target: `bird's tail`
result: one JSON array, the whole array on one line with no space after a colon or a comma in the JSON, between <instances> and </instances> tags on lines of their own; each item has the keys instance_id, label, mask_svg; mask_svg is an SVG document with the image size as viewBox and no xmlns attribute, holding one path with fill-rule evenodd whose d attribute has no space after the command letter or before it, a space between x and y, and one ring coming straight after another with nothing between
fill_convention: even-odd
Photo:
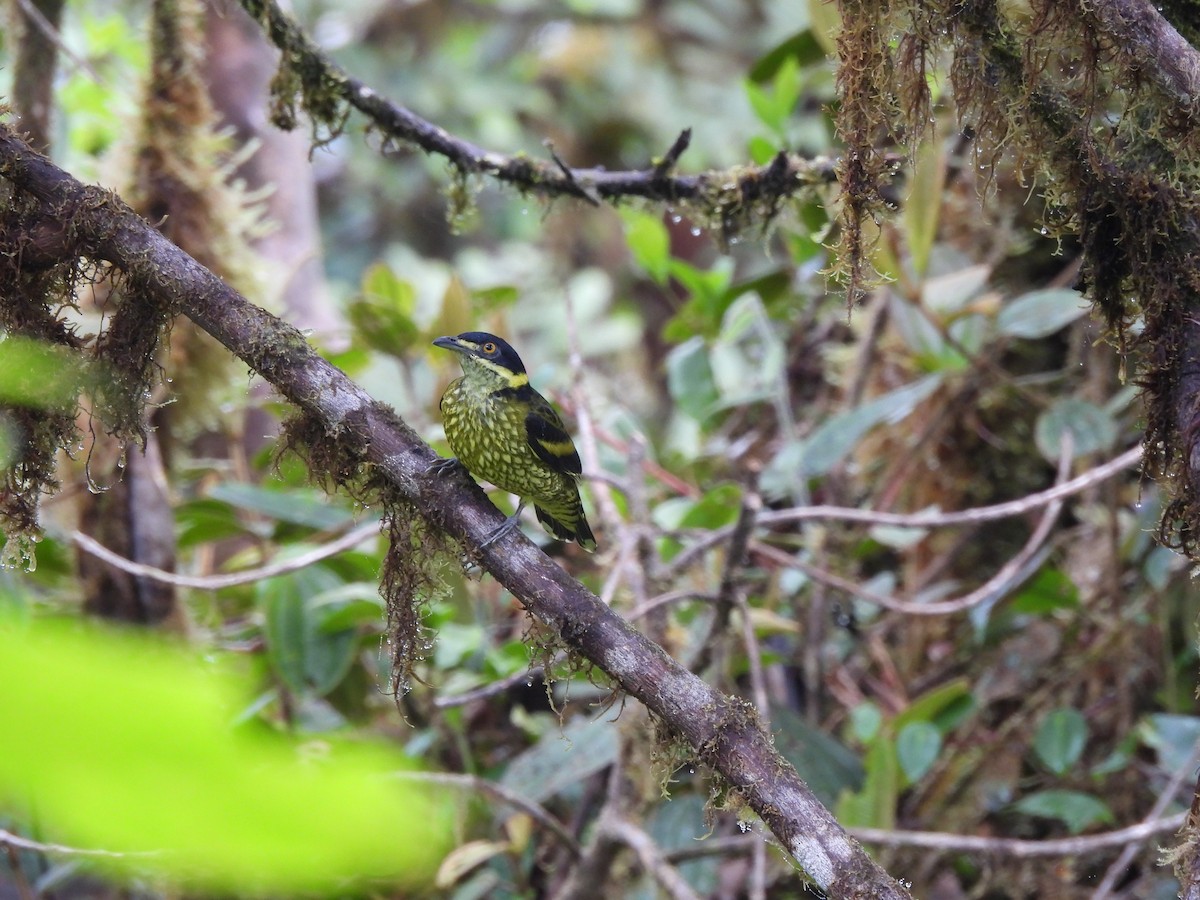
<instances>
[{"instance_id":1,"label":"bird's tail","mask_svg":"<svg viewBox=\"0 0 1200 900\"><path fill-rule=\"evenodd\" d=\"M576 541L584 550L591 552L595 550L597 545L588 523L581 507L574 514L564 515L560 512L553 514L539 506L535 506L535 512L538 520L552 536L559 540L566 541Z\"/></svg>"}]
</instances>

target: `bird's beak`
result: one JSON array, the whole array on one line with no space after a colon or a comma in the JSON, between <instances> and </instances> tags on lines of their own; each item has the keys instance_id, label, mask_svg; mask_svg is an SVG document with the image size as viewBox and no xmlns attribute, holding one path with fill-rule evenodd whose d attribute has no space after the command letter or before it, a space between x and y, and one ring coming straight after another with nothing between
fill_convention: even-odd
<instances>
[{"instance_id":1,"label":"bird's beak","mask_svg":"<svg viewBox=\"0 0 1200 900\"><path fill-rule=\"evenodd\" d=\"M431 343L435 346L450 350L459 353L465 354L470 351L455 337L447 336L443 336L436 339Z\"/></svg>"}]
</instances>

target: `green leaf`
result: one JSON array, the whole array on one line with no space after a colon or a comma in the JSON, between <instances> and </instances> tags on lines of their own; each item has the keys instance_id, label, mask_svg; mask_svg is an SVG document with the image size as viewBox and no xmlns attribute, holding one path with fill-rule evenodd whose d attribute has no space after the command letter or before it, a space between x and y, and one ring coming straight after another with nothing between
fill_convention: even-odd
<instances>
[{"instance_id":1,"label":"green leaf","mask_svg":"<svg viewBox=\"0 0 1200 900\"><path fill-rule=\"evenodd\" d=\"M1045 289L1024 294L1006 304L1000 311L996 321L1000 333L1014 337L1034 339L1051 335L1088 313L1090 305L1078 291L1070 289Z\"/></svg>"},{"instance_id":2,"label":"green leaf","mask_svg":"<svg viewBox=\"0 0 1200 900\"><path fill-rule=\"evenodd\" d=\"M753 83L761 84L773 80L785 60L792 59L801 67L812 65L822 62L825 57L824 51L810 27L793 34L758 59L751 68L748 76Z\"/></svg>"},{"instance_id":3,"label":"green leaf","mask_svg":"<svg viewBox=\"0 0 1200 900\"><path fill-rule=\"evenodd\" d=\"M939 729L928 721L914 721L904 726L897 735L896 744L897 757L900 767L909 783L915 783L929 771L941 750L942 738Z\"/></svg>"},{"instance_id":4,"label":"green leaf","mask_svg":"<svg viewBox=\"0 0 1200 900\"><path fill-rule=\"evenodd\" d=\"M1200 738L1200 717L1190 715L1159 713L1148 716L1148 724L1141 729L1142 736L1145 743L1157 752L1159 765L1165 772L1176 772L1191 763L1194 746Z\"/></svg>"},{"instance_id":5,"label":"green leaf","mask_svg":"<svg viewBox=\"0 0 1200 900\"><path fill-rule=\"evenodd\" d=\"M904 419L924 400L931 395L941 382L941 376L935 373L903 387L875 398L846 413L831 417L816 429L806 442L802 467L803 475L814 476L825 474L845 459L871 429L882 423L896 424Z\"/></svg>"},{"instance_id":6,"label":"green leaf","mask_svg":"<svg viewBox=\"0 0 1200 900\"><path fill-rule=\"evenodd\" d=\"M626 242L637 264L655 281L660 284L665 284L668 279L668 266L670 258L670 242L668 230L659 216L638 210L622 209L621 216L624 222Z\"/></svg>"},{"instance_id":7,"label":"green leaf","mask_svg":"<svg viewBox=\"0 0 1200 900\"><path fill-rule=\"evenodd\" d=\"M257 724L231 725L252 692L232 675L243 667L139 634L41 620L19 626L8 618L0 629L0 718L7 734L18 735L0 755L0 800L36 810L39 828L47 839L80 847L152 854L89 862L125 877L169 879L191 887L185 893L240 896L351 895L378 889L381 878L408 884L414 895L426 895L437 863L451 845L451 808L430 792L395 777L412 763L385 745L322 740L320 753Z\"/></svg>"},{"instance_id":8,"label":"green leaf","mask_svg":"<svg viewBox=\"0 0 1200 900\"><path fill-rule=\"evenodd\" d=\"M328 495L311 489L290 488L285 491L240 482L225 482L213 486L208 492L210 498L277 520L320 530L329 530L341 527L354 520L353 513L346 509L332 504Z\"/></svg>"},{"instance_id":9,"label":"green leaf","mask_svg":"<svg viewBox=\"0 0 1200 900\"><path fill-rule=\"evenodd\" d=\"M1041 818L1053 819L1062 822L1072 834L1078 834L1095 825L1112 823L1114 818L1108 806L1094 796L1080 792L1067 790L1045 790L1026 796L1013 805L1013 809L1021 813Z\"/></svg>"},{"instance_id":10,"label":"green leaf","mask_svg":"<svg viewBox=\"0 0 1200 900\"><path fill-rule=\"evenodd\" d=\"M1065 775L1079 760L1087 741L1088 727L1084 716L1077 710L1070 708L1060 708L1050 712L1043 720L1034 737L1033 748L1040 761L1053 773L1060 776Z\"/></svg>"},{"instance_id":11,"label":"green leaf","mask_svg":"<svg viewBox=\"0 0 1200 900\"><path fill-rule=\"evenodd\" d=\"M874 743L868 751L864 763L866 774L861 791L843 793L837 805L837 820L846 827L874 827L890 829L895 827L896 805L900 790L900 774L894 744L889 740L881 740Z\"/></svg>"},{"instance_id":12,"label":"green leaf","mask_svg":"<svg viewBox=\"0 0 1200 900\"><path fill-rule=\"evenodd\" d=\"M1078 589L1070 577L1060 570L1053 568L1043 568L1021 588L1010 604L1010 611L1017 614L1045 615L1060 609L1077 607L1079 603L1079 594Z\"/></svg>"},{"instance_id":13,"label":"green leaf","mask_svg":"<svg viewBox=\"0 0 1200 900\"><path fill-rule=\"evenodd\" d=\"M702 338L696 337L672 349L667 356L666 364L669 391L680 411L700 422L713 412L719 399L709 359L708 346Z\"/></svg>"},{"instance_id":14,"label":"green leaf","mask_svg":"<svg viewBox=\"0 0 1200 900\"><path fill-rule=\"evenodd\" d=\"M831 807L843 790L855 790L862 786L864 778L864 767L857 754L828 734L810 723L801 715L785 707L780 707L772 711L772 724L776 749L794 766L799 774L824 804Z\"/></svg>"},{"instance_id":15,"label":"green leaf","mask_svg":"<svg viewBox=\"0 0 1200 900\"><path fill-rule=\"evenodd\" d=\"M756 165L764 165L771 161L780 152L780 147L774 142L760 135L755 135L750 138L747 143L748 152L751 159Z\"/></svg>"},{"instance_id":16,"label":"green leaf","mask_svg":"<svg viewBox=\"0 0 1200 900\"><path fill-rule=\"evenodd\" d=\"M870 701L862 701L850 709L849 719L852 733L857 740L865 744L873 740L879 733L883 723L882 713L878 705Z\"/></svg>"},{"instance_id":17,"label":"green leaf","mask_svg":"<svg viewBox=\"0 0 1200 900\"><path fill-rule=\"evenodd\" d=\"M935 138L920 142L914 162L908 199L903 208L903 214L913 269L918 277L924 277L940 220L946 171L946 156L942 140Z\"/></svg>"},{"instance_id":18,"label":"green leaf","mask_svg":"<svg viewBox=\"0 0 1200 900\"><path fill-rule=\"evenodd\" d=\"M413 318L416 305L416 291L410 283L398 277L388 265L378 263L368 268L362 279L362 295L349 304L348 313L357 341L379 351L401 358L411 351L419 339L419 330Z\"/></svg>"},{"instance_id":19,"label":"green leaf","mask_svg":"<svg viewBox=\"0 0 1200 900\"><path fill-rule=\"evenodd\" d=\"M606 715L593 720L577 716L562 731L554 730L512 760L500 781L503 786L532 801L540 803L568 788L580 786L587 777L612 764L617 758L619 750L617 727Z\"/></svg>"},{"instance_id":20,"label":"green leaf","mask_svg":"<svg viewBox=\"0 0 1200 900\"><path fill-rule=\"evenodd\" d=\"M48 409L73 410L87 379L88 370L79 354L66 349L34 340L0 333L0 404Z\"/></svg>"},{"instance_id":21,"label":"green leaf","mask_svg":"<svg viewBox=\"0 0 1200 900\"><path fill-rule=\"evenodd\" d=\"M1067 397L1057 401L1040 415L1035 426L1035 441L1044 458L1051 462L1057 462L1061 454L1063 432L1069 432L1072 438L1072 459L1110 449L1116 441L1118 428L1114 417L1100 407L1079 398Z\"/></svg>"},{"instance_id":22,"label":"green leaf","mask_svg":"<svg viewBox=\"0 0 1200 900\"><path fill-rule=\"evenodd\" d=\"M910 723L921 722L937 723L940 717L959 706L965 701L971 702L971 698L969 682L964 678L958 678L932 689L910 703L907 708L897 715L892 723L892 727L901 730Z\"/></svg>"},{"instance_id":23,"label":"green leaf","mask_svg":"<svg viewBox=\"0 0 1200 900\"><path fill-rule=\"evenodd\" d=\"M336 576L323 566L317 565L262 581L256 587L257 598L264 617L264 631L269 659L282 680L295 693L315 692L320 697L334 689L345 676L353 662L358 648L358 637L354 628L328 632L322 627L329 612L315 604L321 594L341 586Z\"/></svg>"}]
</instances>

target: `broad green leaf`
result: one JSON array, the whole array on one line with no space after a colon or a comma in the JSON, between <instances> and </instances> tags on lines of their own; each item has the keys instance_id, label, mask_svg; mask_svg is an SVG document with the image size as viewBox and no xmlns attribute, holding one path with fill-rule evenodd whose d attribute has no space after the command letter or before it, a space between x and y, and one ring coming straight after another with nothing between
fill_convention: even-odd
<instances>
[{"instance_id":1,"label":"broad green leaf","mask_svg":"<svg viewBox=\"0 0 1200 900\"><path fill-rule=\"evenodd\" d=\"M666 364L668 380L668 388L675 403L682 412L696 420L702 420L713 412L719 398L710 363L708 347L702 338L696 337L672 349L667 356Z\"/></svg>"},{"instance_id":2,"label":"broad green leaf","mask_svg":"<svg viewBox=\"0 0 1200 900\"><path fill-rule=\"evenodd\" d=\"M348 524L355 517L349 510L331 503L328 495L311 489L290 488L285 491L246 483L226 482L212 486L207 495L212 499L222 501L236 507L266 516L272 519L322 530L334 529Z\"/></svg>"},{"instance_id":3,"label":"broad green leaf","mask_svg":"<svg viewBox=\"0 0 1200 900\"><path fill-rule=\"evenodd\" d=\"M1063 823L1072 834L1078 834L1096 825L1113 823L1114 818L1108 806L1094 796L1080 792L1067 790L1045 790L1026 796L1013 805L1013 809L1026 815L1057 820Z\"/></svg>"},{"instance_id":4,"label":"broad green leaf","mask_svg":"<svg viewBox=\"0 0 1200 900\"><path fill-rule=\"evenodd\" d=\"M1069 432L1072 438L1072 458L1110 449L1118 437L1118 428L1115 419L1103 409L1087 401L1072 397L1066 397L1057 401L1039 416L1035 428L1035 440L1039 450L1048 461L1056 462L1061 454L1063 432Z\"/></svg>"},{"instance_id":5,"label":"broad green leaf","mask_svg":"<svg viewBox=\"0 0 1200 900\"><path fill-rule=\"evenodd\" d=\"M362 278L362 294L348 305L348 315L358 341L376 350L401 358L410 352L419 339L419 330L413 318L416 305L416 291L410 283L398 277L388 265L377 263L368 269Z\"/></svg>"},{"instance_id":6,"label":"broad green leaf","mask_svg":"<svg viewBox=\"0 0 1200 900\"><path fill-rule=\"evenodd\" d=\"M711 833L705 823L708 819L705 798L695 793L682 793L653 806L647 817L645 827L657 846L667 852L693 847ZM718 880L722 865L720 860L714 857L683 861L677 865L679 872L701 897L713 896L718 890ZM658 889L644 895L650 900L662 896Z\"/></svg>"},{"instance_id":7,"label":"broad green leaf","mask_svg":"<svg viewBox=\"0 0 1200 900\"><path fill-rule=\"evenodd\" d=\"M1067 774L1078 761L1086 744L1088 732L1087 722L1082 713L1072 708L1060 708L1049 712L1042 721L1034 737L1033 748L1041 762L1053 773L1060 776Z\"/></svg>"},{"instance_id":8,"label":"broad green leaf","mask_svg":"<svg viewBox=\"0 0 1200 900\"><path fill-rule=\"evenodd\" d=\"M85 848L152 854L98 862L118 874L143 879L147 873L185 885L202 894L271 895L355 894L381 879L401 881L420 895L451 843L449 806L416 785L393 777L412 763L385 746L324 740L319 752L255 724L232 725L250 692L227 672L196 653L137 634L38 621L19 626L9 618L0 625L0 718L7 734L18 735L0 755L0 800L34 808L45 838Z\"/></svg>"},{"instance_id":9,"label":"broad green leaf","mask_svg":"<svg viewBox=\"0 0 1200 900\"><path fill-rule=\"evenodd\" d=\"M640 210L624 209L620 213L624 222L626 242L636 262L655 281L660 284L665 284L668 277L668 264L670 257L670 241L667 229L660 217Z\"/></svg>"},{"instance_id":10,"label":"broad green leaf","mask_svg":"<svg viewBox=\"0 0 1200 900\"><path fill-rule=\"evenodd\" d=\"M878 735L883 723L883 715L878 705L870 701L862 701L851 708L849 717L851 732L857 740L865 744L870 742Z\"/></svg>"},{"instance_id":11,"label":"broad green leaf","mask_svg":"<svg viewBox=\"0 0 1200 900\"><path fill-rule=\"evenodd\" d=\"M1148 716L1148 723L1141 728L1141 735L1146 744L1157 752L1160 767L1167 772L1177 772L1185 766L1194 763L1192 758L1195 745L1200 738L1200 717L1189 715L1159 713Z\"/></svg>"},{"instance_id":12,"label":"broad green leaf","mask_svg":"<svg viewBox=\"0 0 1200 900\"><path fill-rule=\"evenodd\" d=\"M772 711L772 726L776 748L796 769L799 774L825 805L832 806L843 790L857 790L863 783L864 769L858 755L827 733L815 727L802 716L785 707L780 707Z\"/></svg>"},{"instance_id":13,"label":"broad green leaf","mask_svg":"<svg viewBox=\"0 0 1200 900\"><path fill-rule=\"evenodd\" d=\"M358 634L351 628L329 632L322 627L330 611L317 606L321 593L340 587L340 583L334 574L322 566L317 565L262 581L255 587L258 601L264 616L264 632L269 657L277 673L293 692L302 693L312 691L321 697L338 685L353 663L358 647Z\"/></svg>"},{"instance_id":14,"label":"broad green leaf","mask_svg":"<svg viewBox=\"0 0 1200 900\"><path fill-rule=\"evenodd\" d=\"M895 828L896 804L900 791L900 773L894 745L891 740L879 740L871 746L864 761L865 777L862 789L857 792L844 792L839 799L836 812L838 821L846 827L874 827L888 829Z\"/></svg>"},{"instance_id":15,"label":"broad green leaf","mask_svg":"<svg viewBox=\"0 0 1200 900\"><path fill-rule=\"evenodd\" d=\"M616 760L619 750L616 724L603 714L594 720L576 716L563 730L553 730L512 760L501 779L501 784L528 799L539 803L570 787L580 785L589 776L612 764Z\"/></svg>"},{"instance_id":16,"label":"broad green leaf","mask_svg":"<svg viewBox=\"0 0 1200 900\"><path fill-rule=\"evenodd\" d=\"M785 60L791 58L801 67L812 65L824 61L825 53L811 28L807 28L793 34L758 59L750 69L748 77L753 82L761 84L773 80Z\"/></svg>"},{"instance_id":17,"label":"broad green leaf","mask_svg":"<svg viewBox=\"0 0 1200 900\"><path fill-rule=\"evenodd\" d=\"M1053 334L1080 318L1089 311L1090 305L1077 290L1069 289L1045 289L1024 294L1002 306L997 318L997 327L1002 334L1020 338L1041 338Z\"/></svg>"},{"instance_id":18,"label":"broad green leaf","mask_svg":"<svg viewBox=\"0 0 1200 900\"><path fill-rule=\"evenodd\" d=\"M903 730L908 724L918 722L938 723L939 718L965 701L971 702L970 686L966 678L958 678L931 689L910 703L907 708L897 715L892 722L892 728Z\"/></svg>"},{"instance_id":19,"label":"broad green leaf","mask_svg":"<svg viewBox=\"0 0 1200 900\"><path fill-rule=\"evenodd\" d=\"M812 476L825 474L845 459L872 428L883 423L896 424L908 416L919 404L933 393L941 382L941 376L935 373L903 387L868 401L848 412L830 418L814 431L806 442L802 467L803 475Z\"/></svg>"},{"instance_id":20,"label":"broad green leaf","mask_svg":"<svg viewBox=\"0 0 1200 900\"><path fill-rule=\"evenodd\" d=\"M1043 568L1023 586L1009 604L1009 609L1014 613L1044 615L1060 609L1077 607L1079 602L1078 589L1070 578L1058 568Z\"/></svg>"},{"instance_id":21,"label":"broad green leaf","mask_svg":"<svg viewBox=\"0 0 1200 900\"><path fill-rule=\"evenodd\" d=\"M689 501L689 506L680 519L676 528L690 528L717 529L733 523L738 517L741 503L742 491L739 486L732 484L725 484L709 490L697 500Z\"/></svg>"},{"instance_id":22,"label":"broad green leaf","mask_svg":"<svg viewBox=\"0 0 1200 900\"><path fill-rule=\"evenodd\" d=\"M942 738L939 729L928 721L913 721L901 728L896 739L896 752L900 767L909 783L915 783L927 773L936 760L942 745Z\"/></svg>"},{"instance_id":23,"label":"broad green leaf","mask_svg":"<svg viewBox=\"0 0 1200 900\"><path fill-rule=\"evenodd\" d=\"M771 161L779 152L780 148L772 141L760 135L755 135L748 140L747 147L750 158L756 165L764 165Z\"/></svg>"}]
</instances>

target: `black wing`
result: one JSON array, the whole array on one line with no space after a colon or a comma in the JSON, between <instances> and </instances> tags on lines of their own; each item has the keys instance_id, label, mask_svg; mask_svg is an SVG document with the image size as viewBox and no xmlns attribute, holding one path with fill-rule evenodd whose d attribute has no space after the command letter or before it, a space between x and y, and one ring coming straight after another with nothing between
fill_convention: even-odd
<instances>
[{"instance_id":1,"label":"black wing","mask_svg":"<svg viewBox=\"0 0 1200 900\"><path fill-rule=\"evenodd\" d=\"M536 393L525 421L528 443L540 460L557 471L577 475L582 473L581 460L560 416L550 403Z\"/></svg>"}]
</instances>

